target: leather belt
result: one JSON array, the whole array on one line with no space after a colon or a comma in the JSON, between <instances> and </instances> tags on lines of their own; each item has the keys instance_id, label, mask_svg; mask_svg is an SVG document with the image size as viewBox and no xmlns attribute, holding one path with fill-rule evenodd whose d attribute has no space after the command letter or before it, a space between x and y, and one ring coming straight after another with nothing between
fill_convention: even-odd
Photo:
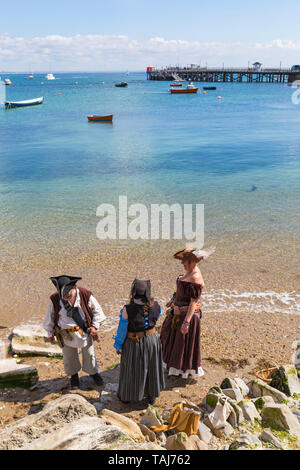
<instances>
[{"instance_id":1,"label":"leather belt","mask_svg":"<svg viewBox=\"0 0 300 470\"><path fill-rule=\"evenodd\" d=\"M70 333L74 333L78 331L79 333L83 338L84 334L84 331L83 333L82 329L78 326L74 327L71 327L64 329Z\"/></svg>"},{"instance_id":2,"label":"leather belt","mask_svg":"<svg viewBox=\"0 0 300 470\"><path fill-rule=\"evenodd\" d=\"M152 334L156 332L156 328L151 328L153 329L143 331L141 332L129 332L127 333L127 337L132 339L137 343L139 342L140 338L151 335Z\"/></svg>"}]
</instances>

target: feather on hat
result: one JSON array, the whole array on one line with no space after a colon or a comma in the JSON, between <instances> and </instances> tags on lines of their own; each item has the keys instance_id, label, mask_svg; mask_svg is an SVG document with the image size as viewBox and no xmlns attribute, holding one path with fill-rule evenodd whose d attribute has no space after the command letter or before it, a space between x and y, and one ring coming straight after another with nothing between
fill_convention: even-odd
<instances>
[{"instance_id":1,"label":"feather on hat","mask_svg":"<svg viewBox=\"0 0 300 470\"><path fill-rule=\"evenodd\" d=\"M214 253L215 249L215 247L211 247L210 249L205 250L194 247L189 247L191 248L186 248L174 254L174 258L176 259L183 260L187 258L191 258L192 259L196 262L200 262L201 260L206 259L212 254Z\"/></svg>"}]
</instances>

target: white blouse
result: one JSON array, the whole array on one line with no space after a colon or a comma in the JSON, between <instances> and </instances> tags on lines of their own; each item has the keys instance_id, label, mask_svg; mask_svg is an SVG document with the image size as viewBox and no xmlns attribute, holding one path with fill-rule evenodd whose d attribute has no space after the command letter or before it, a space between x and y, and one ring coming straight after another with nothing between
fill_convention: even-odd
<instances>
[{"instance_id":1,"label":"white blouse","mask_svg":"<svg viewBox=\"0 0 300 470\"><path fill-rule=\"evenodd\" d=\"M106 318L102 309L100 305L92 294L89 300L88 305L92 313L92 325L98 330L100 325ZM76 332L70 333L72 337L72 341L64 339L64 345L76 348L81 348L87 346L88 334L84 332L84 336L81 336L77 330ZM43 327L47 332L49 337L54 336L54 309L52 301L50 300L49 306L44 320ZM58 325L61 329L65 329L78 326L77 325L72 318L67 316L67 312L61 300L60 299L60 304L61 308L59 312L59 316ZM84 313L81 307L79 291L76 287L77 292L74 307L78 307L78 310L84 320L86 318Z\"/></svg>"}]
</instances>

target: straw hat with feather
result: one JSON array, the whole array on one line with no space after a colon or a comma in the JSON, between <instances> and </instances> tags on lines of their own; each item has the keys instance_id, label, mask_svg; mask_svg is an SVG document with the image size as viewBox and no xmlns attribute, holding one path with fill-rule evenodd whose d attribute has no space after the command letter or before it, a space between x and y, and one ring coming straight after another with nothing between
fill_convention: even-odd
<instances>
[{"instance_id":1,"label":"straw hat with feather","mask_svg":"<svg viewBox=\"0 0 300 470\"><path fill-rule=\"evenodd\" d=\"M214 253L215 249L215 247L205 250L199 249L194 247L190 247L190 248L186 247L185 249L178 252L173 255L175 259L181 260L189 260L198 263L202 260L207 259L210 255Z\"/></svg>"}]
</instances>

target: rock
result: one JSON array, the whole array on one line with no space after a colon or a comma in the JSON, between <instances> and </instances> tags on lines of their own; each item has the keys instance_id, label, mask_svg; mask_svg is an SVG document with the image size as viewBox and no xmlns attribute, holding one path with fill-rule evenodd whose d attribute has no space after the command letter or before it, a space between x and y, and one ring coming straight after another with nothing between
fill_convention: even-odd
<instances>
[{"instance_id":1,"label":"rock","mask_svg":"<svg viewBox=\"0 0 300 470\"><path fill-rule=\"evenodd\" d=\"M281 441L276 435L272 433L271 429L267 428L266 428L259 437L261 441L270 443L277 448L281 450L283 450L285 449Z\"/></svg>"},{"instance_id":2,"label":"rock","mask_svg":"<svg viewBox=\"0 0 300 470\"><path fill-rule=\"evenodd\" d=\"M300 411L292 410L292 412L296 417L297 418L299 423L300 423Z\"/></svg>"},{"instance_id":3,"label":"rock","mask_svg":"<svg viewBox=\"0 0 300 470\"><path fill-rule=\"evenodd\" d=\"M238 388L241 394L242 394L242 398L239 401L243 399L243 397L249 394L249 388L242 379L241 379L237 377L235 378L225 378L221 384L221 388L224 393L225 388L226 389L234 389Z\"/></svg>"},{"instance_id":4,"label":"rock","mask_svg":"<svg viewBox=\"0 0 300 470\"><path fill-rule=\"evenodd\" d=\"M288 396L295 396L296 398L300 397L300 383L297 375L297 371L295 365L286 365L280 367L272 376L272 381L269 385L283 392Z\"/></svg>"},{"instance_id":5,"label":"rock","mask_svg":"<svg viewBox=\"0 0 300 470\"><path fill-rule=\"evenodd\" d=\"M105 391L116 393L117 393L118 389L118 383L107 383L105 386Z\"/></svg>"},{"instance_id":6,"label":"rock","mask_svg":"<svg viewBox=\"0 0 300 470\"><path fill-rule=\"evenodd\" d=\"M153 406L149 405L144 416L142 418L140 422L142 424L150 428L152 426L158 426L164 423L157 409Z\"/></svg>"},{"instance_id":7,"label":"rock","mask_svg":"<svg viewBox=\"0 0 300 470\"><path fill-rule=\"evenodd\" d=\"M29 388L34 386L38 381L38 373L36 368L32 366L25 364L19 364L16 359L2 359L0 362L0 389L7 388Z\"/></svg>"},{"instance_id":8,"label":"rock","mask_svg":"<svg viewBox=\"0 0 300 470\"><path fill-rule=\"evenodd\" d=\"M228 418L228 422L235 428L239 427L239 425L243 423L244 419L244 416L242 410L239 405L238 405L231 399L229 399L229 403L231 407L232 410Z\"/></svg>"},{"instance_id":9,"label":"rock","mask_svg":"<svg viewBox=\"0 0 300 470\"><path fill-rule=\"evenodd\" d=\"M101 401L104 405L113 401L114 397L113 393L105 390L103 390L100 397Z\"/></svg>"},{"instance_id":10,"label":"rock","mask_svg":"<svg viewBox=\"0 0 300 470\"><path fill-rule=\"evenodd\" d=\"M20 448L30 444L33 441L48 433L56 431L66 425L86 416L93 417L98 416L95 407L82 397L76 394L68 394L48 403L44 406L43 410L38 413L29 415L24 418L2 428L0 432L0 449L6 450Z\"/></svg>"},{"instance_id":11,"label":"rock","mask_svg":"<svg viewBox=\"0 0 300 470\"><path fill-rule=\"evenodd\" d=\"M200 421L198 427L198 433L200 440L206 443L207 444L209 444L212 438L212 433L209 427L204 424L204 423Z\"/></svg>"},{"instance_id":12,"label":"rock","mask_svg":"<svg viewBox=\"0 0 300 470\"><path fill-rule=\"evenodd\" d=\"M96 417L85 417L66 425L60 429L50 433L36 440L29 445L22 447L22 450L28 449L31 450L109 450L116 449L126 441L129 441L133 444L135 444L126 433L116 426L106 425L104 421Z\"/></svg>"},{"instance_id":13,"label":"rock","mask_svg":"<svg viewBox=\"0 0 300 470\"><path fill-rule=\"evenodd\" d=\"M229 450L250 450L261 449L262 447L261 441L258 438L258 437L245 430L241 432L238 438L230 445Z\"/></svg>"},{"instance_id":14,"label":"rock","mask_svg":"<svg viewBox=\"0 0 300 470\"><path fill-rule=\"evenodd\" d=\"M203 419L203 424L210 429L213 434L220 439L228 437L235 432L234 431L234 430L230 423L226 422L224 426L221 428L215 428L212 423L209 415L206 415Z\"/></svg>"},{"instance_id":15,"label":"rock","mask_svg":"<svg viewBox=\"0 0 300 470\"><path fill-rule=\"evenodd\" d=\"M135 451L144 450L161 450L165 451L166 449L158 444L153 442L139 443L132 442L128 441L127 441L117 446L116 450L131 450Z\"/></svg>"},{"instance_id":16,"label":"rock","mask_svg":"<svg viewBox=\"0 0 300 470\"><path fill-rule=\"evenodd\" d=\"M161 445L165 445L167 439L166 434L162 431L157 433L156 432L156 437L159 442Z\"/></svg>"},{"instance_id":17,"label":"rock","mask_svg":"<svg viewBox=\"0 0 300 470\"><path fill-rule=\"evenodd\" d=\"M166 450L208 450L207 445L199 439L199 437L195 435L189 436L182 432L173 435L168 437L165 446Z\"/></svg>"},{"instance_id":18,"label":"rock","mask_svg":"<svg viewBox=\"0 0 300 470\"><path fill-rule=\"evenodd\" d=\"M287 406L282 404L276 404L272 405L263 407L261 414L264 426L272 427L277 426L289 432L290 434L296 436L299 440L300 436L300 425L297 418Z\"/></svg>"},{"instance_id":19,"label":"rock","mask_svg":"<svg viewBox=\"0 0 300 470\"><path fill-rule=\"evenodd\" d=\"M142 433L148 440L152 442L156 442L156 434L152 431L146 426L140 423L138 426L139 426Z\"/></svg>"},{"instance_id":20,"label":"rock","mask_svg":"<svg viewBox=\"0 0 300 470\"><path fill-rule=\"evenodd\" d=\"M243 396L240 390L241 389L234 387L236 388L233 388L223 389L223 393L228 397L229 397L234 400L238 402L241 402L239 401L243 400Z\"/></svg>"},{"instance_id":21,"label":"rock","mask_svg":"<svg viewBox=\"0 0 300 470\"><path fill-rule=\"evenodd\" d=\"M265 406L276 404L271 396L265 396L260 398L252 399L252 400L256 408L259 412L263 409L264 405Z\"/></svg>"},{"instance_id":22,"label":"rock","mask_svg":"<svg viewBox=\"0 0 300 470\"><path fill-rule=\"evenodd\" d=\"M170 416L172 409L173 408L168 408L170 409L166 409L162 412L162 416L163 422L164 422L168 424L169 424L170 420Z\"/></svg>"},{"instance_id":23,"label":"rock","mask_svg":"<svg viewBox=\"0 0 300 470\"><path fill-rule=\"evenodd\" d=\"M144 436L141 430L137 424L132 420L122 415L116 413L110 410L105 409L100 412L100 418L104 420L107 424L116 426L129 436L136 442L145 442Z\"/></svg>"},{"instance_id":24,"label":"rock","mask_svg":"<svg viewBox=\"0 0 300 470\"><path fill-rule=\"evenodd\" d=\"M30 325L24 324L16 327L13 330L10 337L11 343L11 347L13 352L19 355L30 355L53 356L58 356L62 357L62 350L56 341L53 345L49 340L46 332L41 326L35 325Z\"/></svg>"},{"instance_id":25,"label":"rock","mask_svg":"<svg viewBox=\"0 0 300 470\"><path fill-rule=\"evenodd\" d=\"M256 419L261 420L261 417L257 410L257 409L254 403L250 400L244 400L240 402L239 401L239 405L242 410L245 420L250 421L252 424L255 420Z\"/></svg>"},{"instance_id":26,"label":"rock","mask_svg":"<svg viewBox=\"0 0 300 470\"><path fill-rule=\"evenodd\" d=\"M247 385L248 385L250 390L251 396L255 398L267 396L271 396L274 399L275 403L282 403L288 400L288 397L282 392L274 388L267 384L263 381L257 378L255 379L250 381Z\"/></svg>"},{"instance_id":27,"label":"rock","mask_svg":"<svg viewBox=\"0 0 300 470\"><path fill-rule=\"evenodd\" d=\"M103 408L103 404L99 402L94 402L93 405L95 408L98 414L99 413L101 412Z\"/></svg>"}]
</instances>

